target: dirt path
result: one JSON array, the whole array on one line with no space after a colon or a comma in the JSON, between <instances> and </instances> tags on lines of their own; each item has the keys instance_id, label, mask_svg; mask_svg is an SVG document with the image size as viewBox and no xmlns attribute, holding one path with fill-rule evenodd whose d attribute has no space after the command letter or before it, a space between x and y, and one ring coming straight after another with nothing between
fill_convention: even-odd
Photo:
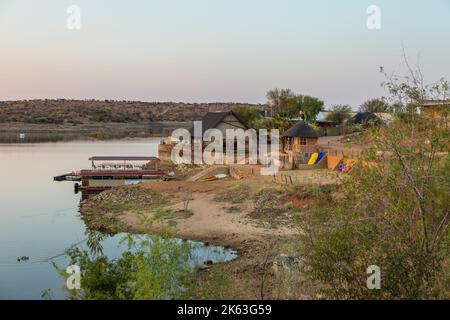
<instances>
[{"instance_id":1,"label":"dirt path","mask_svg":"<svg viewBox=\"0 0 450 320\"><path fill-rule=\"evenodd\" d=\"M233 248L239 250L243 249L243 244L254 241L261 242L271 241L283 236L295 234L295 231L287 228L269 229L258 225L246 216L253 210L252 204L246 203L235 205L228 203L218 202L214 200L216 193L233 182L229 181L211 182L207 183L186 181L174 183L170 182L146 185L143 187L169 195L174 199L173 204L164 208L176 211L183 210L183 202L180 198L180 193L188 189L192 192L192 199L189 203L188 209L192 212L192 216L187 219L176 219L176 236L188 240L195 240ZM139 221L136 215L132 213L126 213L121 216L121 221L132 230L139 229ZM145 214L149 216L153 213L149 212Z\"/></svg>"},{"instance_id":2,"label":"dirt path","mask_svg":"<svg viewBox=\"0 0 450 320\"><path fill-rule=\"evenodd\" d=\"M226 166L210 166L201 171L194 175L190 176L187 180L193 182L198 180L204 178L214 175L220 172L221 173L229 174L228 173L228 167Z\"/></svg>"},{"instance_id":3,"label":"dirt path","mask_svg":"<svg viewBox=\"0 0 450 320\"><path fill-rule=\"evenodd\" d=\"M224 190L233 190L237 187L242 188L235 191L237 196L246 190L243 186L254 188L273 188L274 184L270 177L255 176L238 181L231 179L209 182L185 181L173 181L143 184L139 187L169 199L171 203L163 205L162 210L170 209L171 214L184 210L184 197L187 191L191 198L188 208L192 215L178 216L174 215L163 218L169 225L171 221L175 229L174 236L187 240L193 240L234 249L238 252L238 257L231 262L217 265L219 272L226 277L232 289L228 299L261 299L264 290L264 298L275 297L271 294L277 291L278 279L273 270L273 263L278 256L284 252L283 245L295 238L300 230L291 224L282 225L264 224L258 219L250 218L249 214L255 211L255 199L249 194L247 199L234 203L223 201L217 201L217 195ZM152 217L155 213L155 208L150 207L139 214L132 212L123 212L113 216L117 220L118 232L124 231L135 233L152 231L141 224L141 215ZM209 286L210 269L200 271L198 280L200 285ZM90 207L93 211L84 213L98 219L101 225L106 212ZM152 226L156 230L158 226Z\"/></svg>"},{"instance_id":4,"label":"dirt path","mask_svg":"<svg viewBox=\"0 0 450 320\"><path fill-rule=\"evenodd\" d=\"M209 239L214 242L219 241L224 245L239 248L243 242L254 240L264 242L267 237L277 237L293 232L283 229L267 229L260 227L253 223L246 217L252 210L252 206L248 204L244 204L239 206L227 205L213 201L214 195L198 195L190 204L190 209L193 211L194 215L188 219L180 221L178 225L177 232L183 237L198 237L198 239ZM179 203L173 209L182 209Z\"/></svg>"}]
</instances>

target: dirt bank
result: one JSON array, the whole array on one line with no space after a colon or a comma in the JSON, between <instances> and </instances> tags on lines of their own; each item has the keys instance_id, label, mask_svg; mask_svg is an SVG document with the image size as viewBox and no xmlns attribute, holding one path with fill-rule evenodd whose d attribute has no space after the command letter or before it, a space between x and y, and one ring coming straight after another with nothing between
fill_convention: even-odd
<instances>
[{"instance_id":1,"label":"dirt bank","mask_svg":"<svg viewBox=\"0 0 450 320\"><path fill-rule=\"evenodd\" d=\"M239 182L229 179L220 181L209 182L183 181L171 181L145 184L134 188L161 198L163 201L157 200L158 207L153 202L147 204L151 207L146 207L145 204L138 208L134 208L118 205L119 201L115 201L116 207L102 207L102 201L86 201L81 204L81 211L84 215L89 216L95 220L100 220L108 215L113 216L117 221L115 226L130 232L145 232L147 227L141 223L143 218L150 218L155 216L156 209L177 213L185 211L186 207L190 214L181 218L168 216L167 221L172 221L176 223L175 232L176 236L184 239L201 241L242 250L246 243L251 242L271 243L281 237L296 234L294 228L284 227L272 228L263 226L248 216L254 211L254 204L250 201L242 201L235 203L228 201L217 201L216 197L223 191L233 186L249 184L261 184L262 179L249 179ZM130 211L120 212L121 208ZM134 197L135 205L138 205Z\"/></svg>"},{"instance_id":2,"label":"dirt bank","mask_svg":"<svg viewBox=\"0 0 450 320\"><path fill-rule=\"evenodd\" d=\"M231 281L236 296L228 296L224 298L257 299L263 297L280 298L273 293L276 276L273 271L274 262L280 255L291 254L285 251L286 244L295 244L295 240L300 232L295 222L295 215L314 204L314 200L298 185L288 185L273 177L251 176L240 180L228 179L210 182L186 181L172 181L151 183L130 187L123 187L103 193L92 200L81 203L81 211L89 227L111 232L129 232L134 233L153 232L161 229L162 225L172 226L176 237L188 240L194 240L225 247L230 247L238 251L239 257L234 262L218 265L219 270ZM322 183L321 187L326 188L330 184L324 184L324 179L328 179L326 171L318 170L315 175L323 174L323 179L310 179L311 172L298 172L295 181L304 181L309 185L313 181ZM308 296L297 292L295 296L286 296L282 298L303 298ZM150 225L142 222L156 217L158 222ZM201 273L201 277L208 278L208 271Z\"/></svg>"}]
</instances>

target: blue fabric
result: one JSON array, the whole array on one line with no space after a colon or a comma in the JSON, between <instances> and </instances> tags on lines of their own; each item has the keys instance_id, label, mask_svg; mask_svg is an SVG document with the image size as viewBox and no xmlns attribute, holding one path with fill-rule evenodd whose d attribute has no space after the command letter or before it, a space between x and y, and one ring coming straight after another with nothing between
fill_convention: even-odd
<instances>
[{"instance_id":1,"label":"blue fabric","mask_svg":"<svg viewBox=\"0 0 450 320\"><path fill-rule=\"evenodd\" d=\"M325 155L325 153L323 152L319 152L317 160L315 164L316 164L316 165L320 163L320 162L323 158Z\"/></svg>"}]
</instances>

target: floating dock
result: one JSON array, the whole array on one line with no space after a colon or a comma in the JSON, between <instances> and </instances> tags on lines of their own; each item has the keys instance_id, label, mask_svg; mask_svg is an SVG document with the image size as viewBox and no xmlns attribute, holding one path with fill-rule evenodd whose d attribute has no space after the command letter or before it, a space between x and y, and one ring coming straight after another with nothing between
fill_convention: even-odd
<instances>
[{"instance_id":1,"label":"floating dock","mask_svg":"<svg viewBox=\"0 0 450 320\"><path fill-rule=\"evenodd\" d=\"M60 175L54 177L54 181L60 182L65 181L82 182L81 186L77 183L75 186L75 192L81 191L90 194L97 194L103 191L122 185L132 184L144 180L148 180L165 179L166 173L158 169L160 159L155 157L138 157L106 156L96 156L88 159L92 162L92 168L82 170ZM137 164L139 162L142 164Z\"/></svg>"}]
</instances>

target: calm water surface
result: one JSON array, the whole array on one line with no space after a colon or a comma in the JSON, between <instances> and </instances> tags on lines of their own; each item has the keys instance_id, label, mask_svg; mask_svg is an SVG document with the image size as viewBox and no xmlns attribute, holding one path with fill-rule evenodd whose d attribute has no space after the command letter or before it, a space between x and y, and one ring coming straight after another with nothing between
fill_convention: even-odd
<instances>
[{"instance_id":1,"label":"calm water surface","mask_svg":"<svg viewBox=\"0 0 450 320\"><path fill-rule=\"evenodd\" d=\"M63 282L50 263L42 261L62 253L71 246L86 239L85 226L78 211L81 194L74 194L74 185L70 182L53 182L54 176L90 166L89 157L95 155L157 156L157 145L160 139L150 139L101 142L72 142L29 144L0 144L0 299L41 299L42 290L51 289L54 299L64 299ZM235 257L235 253L219 247L211 247L199 246L192 254L201 262L206 260L221 261L229 260ZM105 253L112 258L118 256L123 248L118 247L118 243L122 236L118 235L102 242ZM67 263L65 257L60 257L53 260L62 267ZM17 262L17 257L28 256L31 260L24 262Z\"/></svg>"}]
</instances>

